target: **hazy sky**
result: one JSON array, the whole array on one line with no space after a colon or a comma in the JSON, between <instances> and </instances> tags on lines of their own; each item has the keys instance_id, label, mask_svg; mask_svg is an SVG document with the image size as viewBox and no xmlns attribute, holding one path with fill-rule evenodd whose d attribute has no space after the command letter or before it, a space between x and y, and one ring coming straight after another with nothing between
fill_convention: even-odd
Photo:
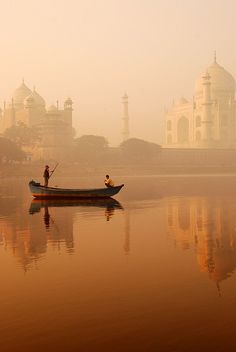
<instances>
[{"instance_id":1,"label":"hazy sky","mask_svg":"<svg viewBox=\"0 0 236 352\"><path fill-rule=\"evenodd\" d=\"M121 97L126 90L129 96L130 126L131 136L161 143L163 136L164 107L170 105L173 99L177 99L182 96L191 99L194 92L194 81L213 60L213 51L217 50L217 61L236 77L236 26L235 22L236 0L37 0L0 0L1 9L0 32L1 53L0 78L0 94L1 106L4 99L8 100L16 87L20 84L23 76L27 85L31 88L35 85L37 90L45 99L49 106L58 99L61 103L68 95L74 100L74 125L77 129L77 135L89 134L104 135L112 146L121 143L122 115Z\"/></svg>"}]
</instances>

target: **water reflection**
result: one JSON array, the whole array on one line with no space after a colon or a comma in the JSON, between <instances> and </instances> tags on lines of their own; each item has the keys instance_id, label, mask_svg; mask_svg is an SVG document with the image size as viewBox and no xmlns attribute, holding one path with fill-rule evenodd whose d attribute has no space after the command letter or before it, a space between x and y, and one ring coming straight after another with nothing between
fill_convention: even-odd
<instances>
[{"instance_id":1,"label":"water reflection","mask_svg":"<svg viewBox=\"0 0 236 352\"><path fill-rule=\"evenodd\" d=\"M235 215L236 211L235 199L228 197L223 198L211 197L192 197L190 198L185 197L181 198L171 198L167 199L167 224L169 232L174 238L176 245L180 245L183 251L194 247L199 267L201 271L207 273L210 279L214 281L219 289L219 283L223 280L227 279L232 274L236 267L236 219Z\"/></svg>"},{"instance_id":2,"label":"water reflection","mask_svg":"<svg viewBox=\"0 0 236 352\"><path fill-rule=\"evenodd\" d=\"M106 199L88 200L62 200L64 199L58 200L40 200L34 199L31 203L29 210L29 214L33 214L38 212L42 209L44 209L44 221L46 229L49 229L50 225L50 220L49 207L96 207L105 209L104 214L107 221L109 221L114 214L115 209L123 209L122 205L116 200L112 198Z\"/></svg>"},{"instance_id":3,"label":"water reflection","mask_svg":"<svg viewBox=\"0 0 236 352\"><path fill-rule=\"evenodd\" d=\"M6 199L4 205L0 212L0 246L4 246L7 252L11 252L23 268L26 271L37 264L38 260L42 260L49 249L56 250L59 254L65 250L69 255L75 252L75 244L74 240L76 217L78 210L83 214L87 214L91 217L103 209L103 217L105 221L110 221L113 217L117 208L123 210L122 205L114 199L92 200L33 200L30 205L27 213L20 202L14 202L14 199ZM99 212L99 218L102 216Z\"/></svg>"},{"instance_id":4,"label":"water reflection","mask_svg":"<svg viewBox=\"0 0 236 352\"><path fill-rule=\"evenodd\" d=\"M125 222L124 233L125 237L124 244L123 249L124 247L125 254L129 254L130 250L130 212L128 209L125 214Z\"/></svg>"},{"instance_id":5,"label":"water reflection","mask_svg":"<svg viewBox=\"0 0 236 352\"><path fill-rule=\"evenodd\" d=\"M0 199L0 241L1 279L0 293L1 315L0 324L1 350L18 351L66 350L97 351L129 350L136 351L195 351L212 347L219 351L233 351L235 343L235 295L236 237L236 194L231 183L232 193L218 192L219 184L210 192L200 191L196 182L189 183L189 188L179 188L179 180L173 179L175 189L144 178L145 187L139 197L139 187L133 186L134 197L124 192L120 194L124 208L118 204L88 204L73 202L67 205L64 201L58 203L54 201L32 201L26 191L15 200L11 198ZM148 186L150 193L154 189L152 196L145 198L145 191ZM220 300L215 286L224 293ZM30 273L24 275L22 268ZM162 196L158 198L160 188Z\"/></svg>"},{"instance_id":6,"label":"water reflection","mask_svg":"<svg viewBox=\"0 0 236 352\"><path fill-rule=\"evenodd\" d=\"M166 212L166 221L167 231L172 237L177 247L186 250L194 250L193 255L195 255L201 272L207 273L210 279L215 282L218 288L221 281L231 276L236 267L236 212L235 197L211 196L179 196L163 198L157 203L153 201L147 202L138 201L127 203L121 219L113 225L113 218L118 210L124 210L121 204L114 199L102 200L33 200L26 211L19 200L11 198L4 199L4 205L0 211L0 244L14 255L22 267L27 270L40 259L41 261L49 249L55 250L59 253L65 252L70 255L75 252L75 236L78 232L79 226L84 226L84 219L100 234L104 230L100 222L97 228L96 221L111 222L112 226L117 226L117 231L122 233L123 241L123 252L129 255L131 246L131 235L134 231L136 219L140 220L140 227L136 231L142 231L141 228L154 227L157 218L152 209L159 208ZM138 237L133 235L133 248L137 244ZM147 213L150 218L146 220ZM110 231L113 227L105 230ZM76 246L79 247L77 240Z\"/></svg>"}]
</instances>

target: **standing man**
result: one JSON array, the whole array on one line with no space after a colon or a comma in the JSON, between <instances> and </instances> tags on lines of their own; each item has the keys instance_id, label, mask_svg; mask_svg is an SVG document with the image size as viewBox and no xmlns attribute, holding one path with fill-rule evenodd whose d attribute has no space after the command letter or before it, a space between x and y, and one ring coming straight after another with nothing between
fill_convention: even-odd
<instances>
[{"instance_id":1,"label":"standing man","mask_svg":"<svg viewBox=\"0 0 236 352\"><path fill-rule=\"evenodd\" d=\"M50 177L49 170L49 166L47 165L46 164L43 176L44 178L44 186L47 187L48 187L48 182Z\"/></svg>"}]
</instances>

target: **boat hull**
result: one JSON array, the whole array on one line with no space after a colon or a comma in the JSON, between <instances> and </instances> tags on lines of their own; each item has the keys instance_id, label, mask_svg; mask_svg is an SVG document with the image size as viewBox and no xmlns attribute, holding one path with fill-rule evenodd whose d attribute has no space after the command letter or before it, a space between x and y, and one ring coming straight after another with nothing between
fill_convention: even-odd
<instances>
[{"instance_id":1,"label":"boat hull","mask_svg":"<svg viewBox=\"0 0 236 352\"><path fill-rule=\"evenodd\" d=\"M33 180L29 182L29 187L32 194L34 198L41 199L79 199L77 198L83 199L104 198L108 198L113 196L119 192L124 185L123 184L118 186L102 188L88 189L66 189L51 187L47 187L43 186Z\"/></svg>"}]
</instances>

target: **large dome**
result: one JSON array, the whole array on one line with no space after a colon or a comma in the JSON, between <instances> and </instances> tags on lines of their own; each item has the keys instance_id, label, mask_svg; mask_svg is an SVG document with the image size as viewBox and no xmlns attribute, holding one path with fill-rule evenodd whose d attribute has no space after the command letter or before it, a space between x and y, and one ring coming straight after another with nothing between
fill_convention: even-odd
<instances>
[{"instance_id":1,"label":"large dome","mask_svg":"<svg viewBox=\"0 0 236 352\"><path fill-rule=\"evenodd\" d=\"M19 106L19 105L23 105L24 99L29 96L32 92L26 85L25 85L24 80L21 85L14 91L13 95L12 99L13 98L14 105Z\"/></svg>"},{"instance_id":2,"label":"large dome","mask_svg":"<svg viewBox=\"0 0 236 352\"><path fill-rule=\"evenodd\" d=\"M213 64L208 67L206 71L209 72L212 91L214 92L233 93L235 92L235 81L232 75L228 72L221 66L215 61ZM198 95L202 94L203 86L203 79L201 74L201 77L197 79L195 87L195 91L196 95Z\"/></svg>"}]
</instances>

